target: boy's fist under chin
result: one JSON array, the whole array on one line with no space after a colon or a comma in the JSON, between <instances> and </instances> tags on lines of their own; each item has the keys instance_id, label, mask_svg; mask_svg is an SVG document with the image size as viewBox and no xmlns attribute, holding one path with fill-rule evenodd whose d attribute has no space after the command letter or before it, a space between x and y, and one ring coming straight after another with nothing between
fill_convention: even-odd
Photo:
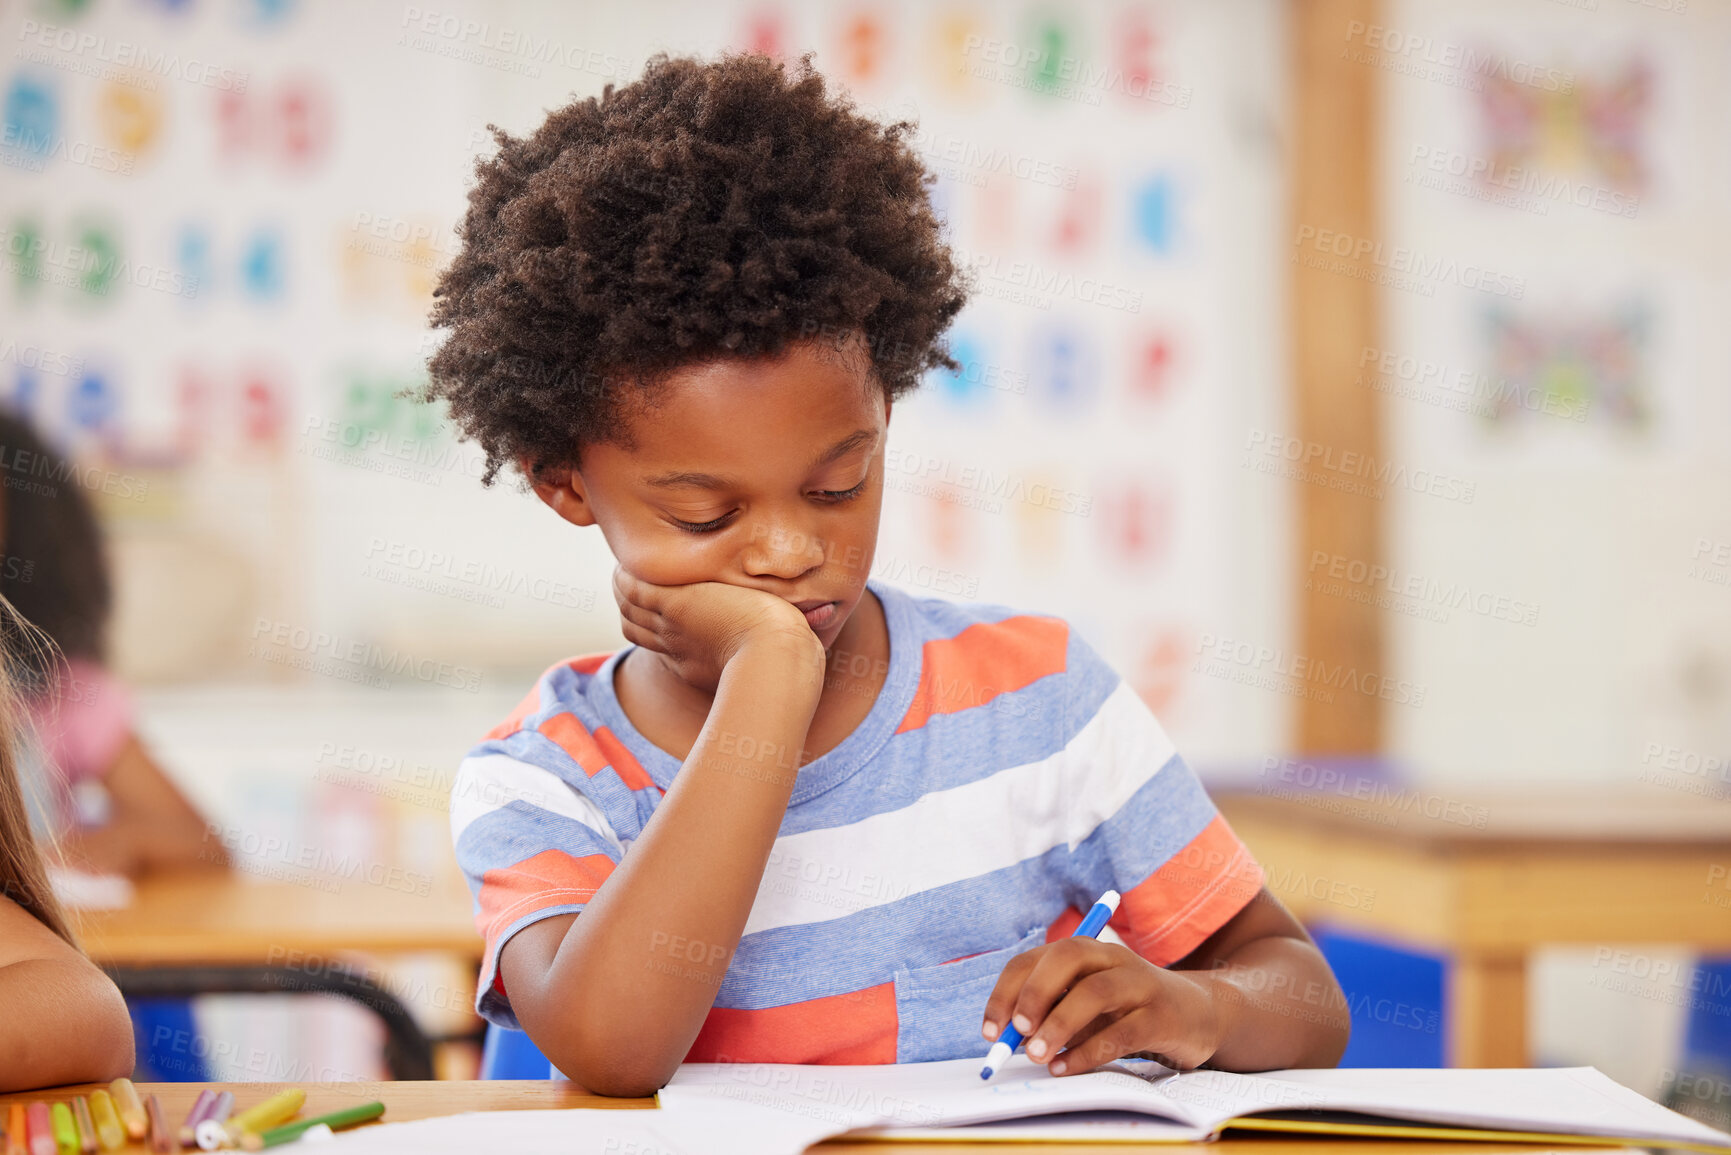
<instances>
[{"instance_id":1,"label":"boy's fist under chin","mask_svg":"<svg viewBox=\"0 0 1731 1155\"><path fill-rule=\"evenodd\" d=\"M722 582L703 582L674 586L653 585L619 566L614 570L613 591L620 609L624 635L632 643L662 655L678 676L693 686L713 692L728 662L749 646L773 647L796 664L809 662L820 683L824 662L824 647L797 607L772 593Z\"/></svg>"}]
</instances>

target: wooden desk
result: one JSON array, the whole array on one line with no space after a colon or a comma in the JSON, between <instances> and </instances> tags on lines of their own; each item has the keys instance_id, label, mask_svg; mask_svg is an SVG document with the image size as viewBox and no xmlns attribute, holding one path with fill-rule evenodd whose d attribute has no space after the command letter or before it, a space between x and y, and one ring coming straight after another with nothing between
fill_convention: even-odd
<instances>
[{"instance_id":1,"label":"wooden desk","mask_svg":"<svg viewBox=\"0 0 1731 1155\"><path fill-rule=\"evenodd\" d=\"M1731 805L1659 790L1624 793L1559 789L1543 796L1496 794L1450 796L1439 791L1378 787L1352 792L1307 792L1273 782L1260 793L1216 792L1216 803L1267 871L1269 888L1305 922L1367 932L1452 956L1448 981L1448 1061L1457 1066L1517 1067L1529 1065L1526 982L1529 954L1543 945L1681 944L1702 951L1731 951ZM1608 961L1606 980L1627 978Z\"/></svg>"},{"instance_id":2,"label":"wooden desk","mask_svg":"<svg viewBox=\"0 0 1731 1155\"><path fill-rule=\"evenodd\" d=\"M470 895L453 868L449 876L435 878L426 896L359 879L343 880L334 892L313 885L265 880L245 874L215 872L151 877L138 881L134 904L120 911L84 911L77 920L81 943L97 963L110 966L140 966L194 963L278 964L287 950L333 953L446 952L478 961L482 945L471 915Z\"/></svg>"},{"instance_id":3,"label":"wooden desk","mask_svg":"<svg viewBox=\"0 0 1731 1155\"><path fill-rule=\"evenodd\" d=\"M593 1096L569 1084L546 1081L499 1081L487 1082L298 1084L309 1092L302 1117L318 1115L373 1099L386 1103L385 1122L401 1122L471 1111L579 1108L654 1109L653 1099L625 1100ZM1330 1150L1347 1150L1353 1155L1532 1155L1536 1148L1523 1144L1341 1140L1337 1137L1300 1138L1249 1136L1205 1144L1159 1145L1161 1152L1208 1152L1214 1155L1317 1155ZM291 1084L139 1084L140 1094L158 1094L168 1123L177 1128L204 1086L235 1092L237 1108L248 1107ZM912 1144L830 1140L808 1149L821 1155L952 1155L967 1151L1008 1151L1002 1144L966 1144L952 1141ZM1041 1155L1120 1155L1126 1148L1121 1144L1042 1144ZM0 1120L5 1106L14 1101L67 1099L100 1088L96 1084L0 1097ZM1550 1146L1546 1149L1639 1153L1630 1148ZM145 1145L132 1144L122 1149L129 1154L147 1152Z\"/></svg>"},{"instance_id":4,"label":"wooden desk","mask_svg":"<svg viewBox=\"0 0 1731 1155\"><path fill-rule=\"evenodd\" d=\"M204 872L148 877L137 882L134 903L123 910L84 912L76 921L81 943L96 962L108 968L129 998L199 993L302 992L341 993L371 1009L386 1026L389 1073L399 1079L434 1077L439 1045L456 1042L448 1058L464 1055L479 1037L479 1022L464 1005L460 1020L473 1028L428 1039L412 1011L385 985L370 961L355 969L356 955L370 959L405 952L438 952L459 958L471 980L478 973L482 942L473 924L470 895L452 863L448 874L431 880L426 895L415 893L414 880L382 873L376 882L363 877L340 880L334 890L307 883L264 880L245 873ZM475 1068L462 1059L467 1074Z\"/></svg>"}]
</instances>

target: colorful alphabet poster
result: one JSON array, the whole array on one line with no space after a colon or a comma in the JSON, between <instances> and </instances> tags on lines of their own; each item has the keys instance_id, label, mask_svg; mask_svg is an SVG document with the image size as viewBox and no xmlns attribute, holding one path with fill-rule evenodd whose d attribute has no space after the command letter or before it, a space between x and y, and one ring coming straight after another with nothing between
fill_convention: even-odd
<instances>
[{"instance_id":1,"label":"colorful alphabet poster","mask_svg":"<svg viewBox=\"0 0 1731 1155\"><path fill-rule=\"evenodd\" d=\"M950 339L961 370L936 374L894 414L877 576L923 595L995 602L1067 616L1132 682L1199 762L1230 760L1280 742L1287 699L1240 683L1241 668L1195 673L1197 654L1219 642L1280 649L1279 534L1246 528L1278 519L1284 496L1241 468L1239 445L1278 395L1279 213L1280 24L1276 5L659 4L623 9L563 5L362 7L277 0L134 3L26 3L5 16L3 285L9 321L0 399L116 480L100 498L104 517L156 604L124 594L116 648L134 677L177 682L201 677L464 692L540 669L565 654L618 644L608 556L597 535L576 533L511 484L482 490L480 453L411 397L436 336L424 328L434 283L451 253L474 158L492 148L488 124L529 132L550 108L632 80L653 51L805 53L867 113L917 123L911 141L935 176L931 195L975 290Z\"/></svg>"}]
</instances>

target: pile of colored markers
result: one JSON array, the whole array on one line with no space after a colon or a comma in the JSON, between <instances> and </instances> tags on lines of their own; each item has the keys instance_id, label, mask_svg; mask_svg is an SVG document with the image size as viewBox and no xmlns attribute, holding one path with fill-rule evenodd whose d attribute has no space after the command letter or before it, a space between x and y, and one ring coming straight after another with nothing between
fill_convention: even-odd
<instances>
[{"instance_id":1,"label":"pile of colored markers","mask_svg":"<svg viewBox=\"0 0 1731 1155\"><path fill-rule=\"evenodd\" d=\"M306 1098L305 1090L289 1089L239 1113L233 1113L233 1092L203 1090L177 1133L170 1131L155 1093L141 1099L131 1080L120 1077L106 1089L68 1101L16 1103L11 1106L5 1134L4 1155L88 1155L121 1149L129 1141L146 1142L151 1153L167 1153L195 1147L206 1152L236 1147L253 1152L291 1142L308 1135L322 1135L382 1116L383 1103L370 1102L312 1119L289 1123L299 1112Z\"/></svg>"}]
</instances>

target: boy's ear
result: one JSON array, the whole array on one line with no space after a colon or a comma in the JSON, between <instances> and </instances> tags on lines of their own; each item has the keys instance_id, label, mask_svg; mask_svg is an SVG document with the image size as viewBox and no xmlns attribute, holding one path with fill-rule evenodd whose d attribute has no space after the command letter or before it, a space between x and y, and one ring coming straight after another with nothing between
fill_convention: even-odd
<instances>
[{"instance_id":1,"label":"boy's ear","mask_svg":"<svg viewBox=\"0 0 1731 1155\"><path fill-rule=\"evenodd\" d=\"M542 478L531 483L536 494L547 506L567 521L579 526L591 526L597 523L588 500L585 483L576 469L567 466L553 470L543 471ZM523 468L525 476L534 477L525 461Z\"/></svg>"}]
</instances>

